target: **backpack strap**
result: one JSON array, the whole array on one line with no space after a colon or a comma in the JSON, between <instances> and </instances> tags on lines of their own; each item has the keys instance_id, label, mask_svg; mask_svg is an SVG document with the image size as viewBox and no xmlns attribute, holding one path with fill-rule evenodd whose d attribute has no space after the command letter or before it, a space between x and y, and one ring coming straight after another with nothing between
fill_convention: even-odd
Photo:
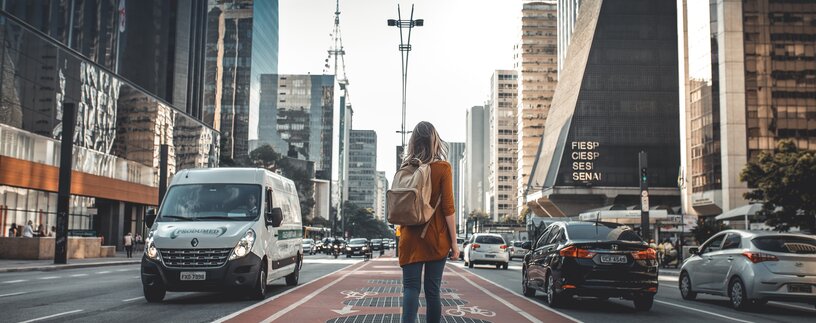
<instances>
[{"instance_id":1,"label":"backpack strap","mask_svg":"<svg viewBox=\"0 0 816 323\"><path fill-rule=\"evenodd\" d=\"M437 202L435 207L434 208L434 212L431 218L423 227L423 228L422 232L420 236L423 240L424 239L429 225L433 219L433 216L435 216L437 208L438 208L441 203L442 195L440 191L440 195Z\"/></svg>"}]
</instances>

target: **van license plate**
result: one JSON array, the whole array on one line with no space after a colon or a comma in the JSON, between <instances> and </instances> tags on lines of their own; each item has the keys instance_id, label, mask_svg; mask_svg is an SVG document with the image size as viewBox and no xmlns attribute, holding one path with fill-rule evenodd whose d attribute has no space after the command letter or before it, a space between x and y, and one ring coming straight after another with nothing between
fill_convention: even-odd
<instances>
[{"instance_id":1,"label":"van license plate","mask_svg":"<svg viewBox=\"0 0 816 323\"><path fill-rule=\"evenodd\" d=\"M617 263L621 264L623 263L627 263L627 257L624 255L601 255L600 259L602 263Z\"/></svg>"},{"instance_id":2,"label":"van license plate","mask_svg":"<svg viewBox=\"0 0 816 323\"><path fill-rule=\"evenodd\" d=\"M185 281L206 280L206 272L181 272L180 275L180 280Z\"/></svg>"},{"instance_id":3,"label":"van license plate","mask_svg":"<svg viewBox=\"0 0 816 323\"><path fill-rule=\"evenodd\" d=\"M808 293L808 294L812 293L812 287L811 285L803 284L789 284L788 287L788 291L792 293Z\"/></svg>"}]
</instances>

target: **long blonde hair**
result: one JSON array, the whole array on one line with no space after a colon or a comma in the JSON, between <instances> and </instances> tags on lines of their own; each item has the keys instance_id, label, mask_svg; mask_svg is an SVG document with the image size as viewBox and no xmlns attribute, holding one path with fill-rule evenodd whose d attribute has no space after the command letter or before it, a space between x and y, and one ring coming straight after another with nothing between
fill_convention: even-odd
<instances>
[{"instance_id":1,"label":"long blonde hair","mask_svg":"<svg viewBox=\"0 0 816 323\"><path fill-rule=\"evenodd\" d=\"M402 165L405 166L415 159L419 160L423 164L432 162L438 160L447 160L448 145L440 137L434 126L430 122L422 121L416 125L413 130L405 152L403 158Z\"/></svg>"}]
</instances>

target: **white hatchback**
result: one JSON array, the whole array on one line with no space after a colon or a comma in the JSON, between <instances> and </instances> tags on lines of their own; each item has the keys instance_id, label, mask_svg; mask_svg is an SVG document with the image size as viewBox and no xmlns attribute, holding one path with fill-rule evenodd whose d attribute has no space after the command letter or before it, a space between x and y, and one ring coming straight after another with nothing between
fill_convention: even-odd
<instances>
[{"instance_id":1,"label":"white hatchback","mask_svg":"<svg viewBox=\"0 0 816 323\"><path fill-rule=\"evenodd\" d=\"M497 269L507 269L509 264L509 256L508 247L503 237L497 234L479 233L474 235L466 246L464 252L464 261L465 265L472 269L475 264L482 264L495 265Z\"/></svg>"}]
</instances>

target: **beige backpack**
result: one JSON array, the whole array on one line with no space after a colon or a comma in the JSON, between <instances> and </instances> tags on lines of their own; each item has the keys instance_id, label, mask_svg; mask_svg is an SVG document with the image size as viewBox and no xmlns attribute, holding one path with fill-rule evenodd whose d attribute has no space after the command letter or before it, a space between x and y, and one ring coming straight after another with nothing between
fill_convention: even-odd
<instances>
[{"instance_id":1,"label":"beige backpack","mask_svg":"<svg viewBox=\"0 0 816 323\"><path fill-rule=\"evenodd\" d=\"M424 225L422 232L421 237L424 238L430 221L441 201L441 195L434 208L430 204L432 188L430 164L422 164L418 159L414 159L409 164L402 167L397 171L392 182L392 187L387 192L388 222L396 225L415 226Z\"/></svg>"}]
</instances>

